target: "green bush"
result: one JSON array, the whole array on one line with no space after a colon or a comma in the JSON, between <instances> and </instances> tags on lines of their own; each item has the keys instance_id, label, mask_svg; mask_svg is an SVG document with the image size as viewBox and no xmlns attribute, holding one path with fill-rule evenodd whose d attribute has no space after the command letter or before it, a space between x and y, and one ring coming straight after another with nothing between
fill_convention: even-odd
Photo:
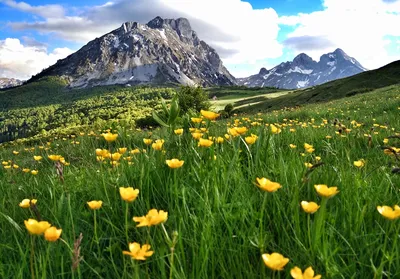
<instances>
[{"instance_id":1,"label":"green bush","mask_svg":"<svg viewBox=\"0 0 400 279\"><path fill-rule=\"evenodd\" d=\"M178 93L178 98L179 106L181 111L181 115L186 113L191 109L193 109L198 112L203 109L205 110L209 109L211 105L209 101L208 100L208 94L201 87L197 87L183 86L185 87L181 87Z\"/></svg>"}]
</instances>

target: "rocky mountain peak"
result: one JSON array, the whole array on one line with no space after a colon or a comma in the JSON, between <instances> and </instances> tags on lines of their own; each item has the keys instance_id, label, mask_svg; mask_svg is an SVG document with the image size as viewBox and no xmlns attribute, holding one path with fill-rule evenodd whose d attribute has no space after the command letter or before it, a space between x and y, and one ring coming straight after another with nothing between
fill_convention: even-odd
<instances>
[{"instance_id":1,"label":"rocky mountain peak","mask_svg":"<svg viewBox=\"0 0 400 279\"><path fill-rule=\"evenodd\" d=\"M308 87L325 83L329 81L354 75L366 70L357 60L347 55L342 49L338 48L333 52L322 55L319 62L314 61L311 57L303 53L300 54L295 57L292 62L284 62L269 70L262 68L259 73L259 74L248 77L249 78L238 79L238 84L253 87L260 86L262 87L269 86L288 89L294 89Z\"/></svg>"},{"instance_id":2,"label":"rocky mountain peak","mask_svg":"<svg viewBox=\"0 0 400 279\"><path fill-rule=\"evenodd\" d=\"M205 42L200 40L192 29L189 21L185 18L171 19L164 19L158 16L144 25L137 22L124 22L121 27L90 42L75 53L61 60L31 79L34 80L43 76L55 75L64 76L70 81L70 87L82 87L115 84L162 84L167 83L196 84L205 86L218 85L228 85L235 84L236 80L223 65L218 53Z\"/></svg>"},{"instance_id":3,"label":"rocky mountain peak","mask_svg":"<svg viewBox=\"0 0 400 279\"><path fill-rule=\"evenodd\" d=\"M269 73L269 71L265 68L264 67L260 69L259 75L265 75Z\"/></svg>"}]
</instances>

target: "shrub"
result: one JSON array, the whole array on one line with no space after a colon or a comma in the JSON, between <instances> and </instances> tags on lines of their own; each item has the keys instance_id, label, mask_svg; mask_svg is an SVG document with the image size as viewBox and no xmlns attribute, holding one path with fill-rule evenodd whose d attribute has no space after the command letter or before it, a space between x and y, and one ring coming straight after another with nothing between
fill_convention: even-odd
<instances>
[{"instance_id":1,"label":"shrub","mask_svg":"<svg viewBox=\"0 0 400 279\"><path fill-rule=\"evenodd\" d=\"M198 112L203 109L206 110L211 106L210 102L208 100L208 95L201 87L197 87L183 86L185 87L181 87L178 93L178 99L179 105L181 112L181 114L185 114L190 110L188 109L193 109Z\"/></svg>"}]
</instances>

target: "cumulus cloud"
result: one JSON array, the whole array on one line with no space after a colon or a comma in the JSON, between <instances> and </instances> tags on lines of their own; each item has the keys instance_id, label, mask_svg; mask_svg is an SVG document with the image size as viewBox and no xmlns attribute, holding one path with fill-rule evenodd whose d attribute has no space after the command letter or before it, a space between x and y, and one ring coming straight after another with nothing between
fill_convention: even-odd
<instances>
[{"instance_id":1,"label":"cumulus cloud","mask_svg":"<svg viewBox=\"0 0 400 279\"><path fill-rule=\"evenodd\" d=\"M25 12L40 16L45 18L60 17L64 16L65 12L64 8L60 5L49 5L31 6L30 4L23 2L18 2L11 0L1 0L0 2L1 2L5 4L10 7L14 8L23 12Z\"/></svg>"},{"instance_id":2,"label":"cumulus cloud","mask_svg":"<svg viewBox=\"0 0 400 279\"><path fill-rule=\"evenodd\" d=\"M400 54L388 53L387 48L391 43L397 43L394 41L388 40L388 36L400 37L400 1L364 0L324 0L323 5L325 10L309 13L311 14L298 14L297 16L281 17L279 23L294 26L295 30L289 34L286 40L286 46L291 48L297 53L301 52L305 42L299 38L309 37L315 42L315 38L329 38L330 44L323 40L317 43L315 47L311 49L306 53L317 60L324 53L338 47L342 48L345 52L354 57L366 68L373 69L384 65L394 60L400 59Z\"/></svg>"},{"instance_id":3,"label":"cumulus cloud","mask_svg":"<svg viewBox=\"0 0 400 279\"><path fill-rule=\"evenodd\" d=\"M4 40L0 40L0 77L11 77L23 80L29 79L32 75L37 73L55 63L59 59L63 58L72 53L72 50L67 48L57 48L50 52L42 46L27 45L23 45L19 39L12 38L8 38Z\"/></svg>"},{"instance_id":4,"label":"cumulus cloud","mask_svg":"<svg viewBox=\"0 0 400 279\"><path fill-rule=\"evenodd\" d=\"M49 16L41 20L30 22L14 22L9 25L15 30L34 30L44 33L50 33L71 41L85 43L108 32L119 27L125 21L136 21L142 23L146 23L155 17L172 18L187 17L200 38L219 51L224 63L236 65L248 63L252 64L268 58L277 58L283 54L283 46L277 40L279 29L278 23L279 17L273 8L261 9L255 9L247 2L239 0L185 0L120 0L113 2L108 2L104 5L89 7L73 15L66 15L57 17ZM235 69L230 69L234 75Z\"/></svg>"}]
</instances>

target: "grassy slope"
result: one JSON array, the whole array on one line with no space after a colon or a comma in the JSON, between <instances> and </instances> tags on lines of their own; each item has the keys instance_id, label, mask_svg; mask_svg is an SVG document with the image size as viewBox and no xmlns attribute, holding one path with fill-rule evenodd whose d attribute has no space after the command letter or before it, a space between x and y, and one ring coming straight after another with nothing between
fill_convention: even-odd
<instances>
[{"instance_id":1,"label":"grassy slope","mask_svg":"<svg viewBox=\"0 0 400 279\"><path fill-rule=\"evenodd\" d=\"M400 131L399 110L400 106L399 87L392 87L328 103L310 105L288 111L277 111L263 115L254 115L238 121L259 137L255 145L247 146L240 138L207 148L200 148L187 131L181 138L164 130L155 130L150 133L134 131L128 127L118 127L118 141L109 145L100 137L86 135L61 139L43 139L43 143L38 145L7 144L0 147L0 161L13 161L20 169L0 169L0 255L8 255L0 260L0 278L29 278L33 269L37 278L169 278L172 255L161 226L137 229L131 217L144 215L151 208L167 210L169 215L165 227L170 236L175 229L178 233L178 242L174 251L173 278L290 278L290 268L298 266L304 269L310 265L325 278L400 278L400 249L398 241L399 228L398 221L385 220L375 208L379 205L395 205L400 201L400 176L391 173L392 168L399 165L394 158L383 154L381 147L383 139ZM48 243L41 237L29 236L22 221L35 216L31 210L17 207L23 198L36 198L42 218L63 229L62 237L65 242ZM117 169L95 161L94 148L108 148L114 151L119 147L147 149L146 153L131 155L132 166L125 159ZM338 187L340 191L338 195L326 201L326 208L311 215L304 214L299 204L303 200L325 203L314 191L314 184L325 184ZM155 254L144 262L134 262L121 253L128 248L128 241L150 243ZM262 264L261 253L279 252L291 260L283 271L273 273ZM71 253L69 249L81 231L83 235L81 254L84 258L78 270L71 272ZM62 154L71 165L64 167L64 184L59 180L53 163L46 158L50 154ZM265 177L282 184L282 188L273 193L263 192L254 185L256 177ZM119 198L118 187L130 185L140 190L139 198L128 205ZM165 154L144 145L142 137L165 138ZM219 121L210 125L210 136L225 136L227 122ZM186 161L181 169L171 170L165 164L165 160L173 157ZM324 165L315 169L304 179L306 172L305 162L317 163L315 155L320 156ZM90 200L103 200L103 207L94 214L85 204ZM282 132L273 136L265 123L281 124ZM335 134L339 129L335 122L352 129L345 137ZM314 145L315 153L302 156L304 142ZM353 166L353 161L363 158L367 163L361 170ZM22 168L38 169L40 173L36 176L21 172ZM389 140L389 145L400 147L399 139L394 138ZM41 155L45 158L39 164L33 160L33 155ZM352 120L363 125L353 128ZM297 144L297 149L290 149L289 144ZM372 134L371 142L363 134ZM126 227L125 212L129 213ZM14 156L13 150L21 152ZM325 119L328 125L321 125ZM32 255L32 241L35 251ZM257 120L261 125L253 125ZM94 224L96 215L96 235Z\"/></svg>"},{"instance_id":2,"label":"grassy slope","mask_svg":"<svg viewBox=\"0 0 400 279\"><path fill-rule=\"evenodd\" d=\"M293 107L298 105L302 105L310 103L325 102L331 100L338 99L371 91L374 89L380 88L400 83L400 60L387 65L379 69L365 72L351 77L337 80L314 87L294 92L278 98L270 99L252 106L241 108L237 110L242 112L247 111L258 111L279 109L285 107Z\"/></svg>"}]
</instances>

